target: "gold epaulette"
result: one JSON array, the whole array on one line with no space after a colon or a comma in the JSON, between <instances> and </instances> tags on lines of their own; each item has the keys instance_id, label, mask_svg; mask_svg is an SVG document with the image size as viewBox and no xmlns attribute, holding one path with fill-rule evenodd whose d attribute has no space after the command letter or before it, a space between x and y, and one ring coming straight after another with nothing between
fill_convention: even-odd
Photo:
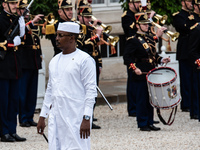
<instances>
[{"instance_id":1,"label":"gold epaulette","mask_svg":"<svg viewBox=\"0 0 200 150\"><path fill-rule=\"evenodd\" d=\"M129 41L127 40L132 39L136 36L130 36L132 37L129 37L125 40Z\"/></svg>"},{"instance_id":2,"label":"gold epaulette","mask_svg":"<svg viewBox=\"0 0 200 150\"><path fill-rule=\"evenodd\" d=\"M133 22L130 26L130 27L132 30L135 24L135 22Z\"/></svg>"},{"instance_id":3,"label":"gold epaulette","mask_svg":"<svg viewBox=\"0 0 200 150\"><path fill-rule=\"evenodd\" d=\"M179 11L174 13L171 15L174 16L180 13Z\"/></svg>"},{"instance_id":4,"label":"gold epaulette","mask_svg":"<svg viewBox=\"0 0 200 150\"><path fill-rule=\"evenodd\" d=\"M46 26L46 30L45 34L47 35L51 34L55 34L56 32L54 24L55 24L59 21L57 19L54 23L47 25Z\"/></svg>"},{"instance_id":5,"label":"gold epaulette","mask_svg":"<svg viewBox=\"0 0 200 150\"><path fill-rule=\"evenodd\" d=\"M125 11L121 17L124 17L127 13L127 11Z\"/></svg>"},{"instance_id":6,"label":"gold epaulette","mask_svg":"<svg viewBox=\"0 0 200 150\"><path fill-rule=\"evenodd\" d=\"M190 27L190 30L192 30L198 26L200 24L198 23L194 24L194 25Z\"/></svg>"},{"instance_id":7,"label":"gold epaulette","mask_svg":"<svg viewBox=\"0 0 200 150\"><path fill-rule=\"evenodd\" d=\"M87 33L86 25L82 24L81 23L82 29L82 31L80 31L84 34L88 34Z\"/></svg>"}]
</instances>

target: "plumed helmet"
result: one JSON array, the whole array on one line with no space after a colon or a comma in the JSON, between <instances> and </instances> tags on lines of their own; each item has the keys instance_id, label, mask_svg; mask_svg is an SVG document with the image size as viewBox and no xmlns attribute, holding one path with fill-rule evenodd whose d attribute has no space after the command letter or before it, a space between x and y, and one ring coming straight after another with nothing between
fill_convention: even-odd
<instances>
[{"instance_id":1,"label":"plumed helmet","mask_svg":"<svg viewBox=\"0 0 200 150\"><path fill-rule=\"evenodd\" d=\"M139 24L146 24L150 23L150 19L149 21L147 13L141 12L135 14L136 23Z\"/></svg>"},{"instance_id":2,"label":"plumed helmet","mask_svg":"<svg viewBox=\"0 0 200 150\"><path fill-rule=\"evenodd\" d=\"M71 8L72 6L72 1L70 0L58 0L58 6L59 10L61 8Z\"/></svg>"},{"instance_id":3,"label":"plumed helmet","mask_svg":"<svg viewBox=\"0 0 200 150\"><path fill-rule=\"evenodd\" d=\"M23 9L21 8L26 8L28 5L28 0L18 0L18 7L17 8L21 9L19 8Z\"/></svg>"}]
</instances>

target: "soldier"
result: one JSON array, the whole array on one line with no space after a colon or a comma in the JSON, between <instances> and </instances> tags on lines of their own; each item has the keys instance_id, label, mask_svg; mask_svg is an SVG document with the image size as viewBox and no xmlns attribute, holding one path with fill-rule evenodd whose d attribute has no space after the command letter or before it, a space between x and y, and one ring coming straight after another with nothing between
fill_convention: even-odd
<instances>
[{"instance_id":1,"label":"soldier","mask_svg":"<svg viewBox=\"0 0 200 150\"><path fill-rule=\"evenodd\" d=\"M81 33L78 38L77 42L78 46L78 48L88 53L92 57L93 57L96 63L96 68L97 82L97 86L99 82L99 76L101 71L102 65L102 60L100 51L97 43L100 41L100 37L103 29L100 27L96 28L96 30L94 30L94 28L90 26L91 18L92 14L92 10L91 6L87 5L87 2L83 1L80 1L79 5L78 3L79 10L78 14L78 18L81 24ZM102 127L95 125L93 122L92 127L92 129L99 129Z\"/></svg>"},{"instance_id":2,"label":"soldier","mask_svg":"<svg viewBox=\"0 0 200 150\"><path fill-rule=\"evenodd\" d=\"M193 0L194 5L193 3L194 11L194 19L196 22L200 22L200 1L198 0Z\"/></svg>"},{"instance_id":3,"label":"soldier","mask_svg":"<svg viewBox=\"0 0 200 150\"><path fill-rule=\"evenodd\" d=\"M129 6L127 11L125 11L121 18L122 26L126 39L132 36L134 36L137 30L135 26L136 22L135 17L135 13L139 12L139 8L141 4L140 0L128 0L128 6ZM131 91L134 91L133 87L133 83L132 79L133 73L129 69L128 70L129 66L127 66L127 73L128 77L127 82L127 91L126 89L127 95L127 105L128 115L131 117L135 117L136 115L136 101L134 93Z\"/></svg>"},{"instance_id":4,"label":"soldier","mask_svg":"<svg viewBox=\"0 0 200 150\"><path fill-rule=\"evenodd\" d=\"M18 47L21 43L21 39L24 35L25 31L25 25L24 18L20 17L18 21L13 21L17 18L14 14L16 13L17 6L18 0L3 0L2 4L3 10L0 15L0 23L1 21L0 28L0 96L1 94L0 103L1 103L0 108L0 122L1 130L0 128L1 136L1 141L4 142L25 141L26 139L21 137L16 134L17 120L17 116L19 108L19 80L18 80L21 75L20 58ZM10 33L12 32L14 28L18 23L19 25L19 34L13 37L9 37ZM14 26L10 26L14 22ZM8 35L4 34L8 33Z\"/></svg>"},{"instance_id":5,"label":"soldier","mask_svg":"<svg viewBox=\"0 0 200 150\"><path fill-rule=\"evenodd\" d=\"M59 22L62 22L71 21L71 20L73 16L72 8L73 8L71 0L58 0L58 13L60 17L60 19L59 20L54 22L53 24L49 25L46 26L46 33L44 34L49 35L50 35L50 37L52 44L54 48L54 56L62 51L58 48L57 49L56 42L56 33Z\"/></svg>"},{"instance_id":6,"label":"soldier","mask_svg":"<svg viewBox=\"0 0 200 150\"><path fill-rule=\"evenodd\" d=\"M190 103L191 99L190 96L191 92L190 87L191 87L191 83L190 78L191 80L191 74L192 70L189 64L188 52L189 52L188 48L188 44L190 29L192 20L194 20L194 16L192 13L193 6L192 5L192 0L181 0L182 9L178 12L173 14L173 25L175 28L180 34L177 45L176 59L178 60L179 64L180 85L181 96L182 98L181 106L181 110L184 112L189 112L190 107Z\"/></svg>"},{"instance_id":7,"label":"soldier","mask_svg":"<svg viewBox=\"0 0 200 150\"><path fill-rule=\"evenodd\" d=\"M142 72L147 72L154 68L158 63L166 63L170 61L170 59L169 58L165 58L159 57L159 56L156 52L156 47L155 45L156 43L153 37L146 34L148 30L148 25L150 22L146 13L137 13L136 15L135 13L136 22L136 26L137 30L136 35L129 38L127 40L126 46L124 54L124 63L128 66L131 71L134 71L133 76L133 88L136 89L134 92L136 100L136 114L138 127L142 131L152 131L150 130L156 131L161 129L156 127L153 124L153 107L150 105L149 100L149 96L146 78L146 75ZM161 27L161 28L157 30L157 34L159 38L160 37L166 29L165 27Z\"/></svg>"},{"instance_id":8,"label":"soldier","mask_svg":"<svg viewBox=\"0 0 200 150\"><path fill-rule=\"evenodd\" d=\"M42 54L39 36L39 26L34 26L34 24L40 20L42 20L40 17L44 16L42 15L37 15L33 20L29 21L28 15L25 16L26 24L26 32L23 40L24 44L20 46L21 53L22 69L22 77L18 80L20 80L20 97L19 118L19 122L21 127L24 127L37 126L37 123L33 121L33 118L37 100L38 75L38 70L41 69ZM18 4L18 7L17 12L20 17L26 9L24 8L28 6L27 1L20 0Z\"/></svg>"}]
</instances>

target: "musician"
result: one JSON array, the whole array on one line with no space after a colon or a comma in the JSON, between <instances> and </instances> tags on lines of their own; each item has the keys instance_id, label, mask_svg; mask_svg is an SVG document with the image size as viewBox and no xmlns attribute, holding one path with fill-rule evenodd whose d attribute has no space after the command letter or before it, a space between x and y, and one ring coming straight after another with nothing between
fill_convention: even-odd
<instances>
[{"instance_id":1,"label":"musician","mask_svg":"<svg viewBox=\"0 0 200 150\"><path fill-rule=\"evenodd\" d=\"M129 69L134 72L133 75L133 86L135 90L134 92L136 99L136 114L138 127L142 131L152 131L150 130L156 131L161 129L159 128L154 126L153 123L153 107L150 105L149 100L149 96L146 78L146 73L144 72L147 72L154 68L158 63L166 63L170 61L170 59L169 58L165 58L159 57L159 56L156 52L156 47L155 45L156 43L152 36L147 35L146 33L148 30L148 25L150 22L146 13L137 13L135 14L136 22L136 26L137 30L136 35L131 37L127 39L126 46L124 54L124 63L129 66ZM159 37L164 33L162 32L166 29L165 27L161 27L161 28L157 30L157 34Z\"/></svg>"},{"instance_id":2,"label":"musician","mask_svg":"<svg viewBox=\"0 0 200 150\"><path fill-rule=\"evenodd\" d=\"M196 22L200 22L200 1L198 0L193 0L194 5L193 3L194 11L194 19Z\"/></svg>"},{"instance_id":3,"label":"musician","mask_svg":"<svg viewBox=\"0 0 200 150\"><path fill-rule=\"evenodd\" d=\"M58 0L58 13L60 17L60 19L59 20L54 22L53 24L49 25L46 26L46 35L50 35L50 37L52 44L54 48L54 56L59 53L62 51L58 48L57 49L56 42L56 33L59 22L63 23L61 22L71 21L71 20L73 16L72 7L73 9L72 2L71 0Z\"/></svg>"},{"instance_id":4,"label":"musician","mask_svg":"<svg viewBox=\"0 0 200 150\"><path fill-rule=\"evenodd\" d=\"M178 60L179 64L179 68L180 84L180 88L182 100L181 105L181 110L184 112L189 112L190 106L191 97L190 99L191 92L191 89L188 87L191 87L191 83L190 78L191 80L191 74L192 70L189 64L189 58L188 51L189 53L188 44L189 38L190 28L193 24L192 23L194 19L194 15L192 13L193 6L192 4L192 0L182 0L181 2L182 8L180 11L173 14L173 25L175 28L180 34L177 45L176 59Z\"/></svg>"},{"instance_id":5,"label":"musician","mask_svg":"<svg viewBox=\"0 0 200 150\"><path fill-rule=\"evenodd\" d=\"M34 24L40 20L42 20L40 17L44 16L42 15L37 15L33 20L29 21L29 17L27 14L25 17L26 23L26 32L24 37L23 40L24 44L19 47L21 51L21 57L22 65L21 63L22 71L22 77L18 80L20 80L20 96L19 117L19 122L21 127L24 127L37 126L37 123L33 121L33 118L35 110L37 99L38 76L38 70L42 68L41 64L42 58L42 54L39 36L39 26L34 26ZM28 1L19 0L17 12L20 17L26 9Z\"/></svg>"},{"instance_id":6,"label":"musician","mask_svg":"<svg viewBox=\"0 0 200 150\"><path fill-rule=\"evenodd\" d=\"M90 25L92 13L92 8L84 1L83 1L78 4L79 9L78 12L78 18L81 24L81 33L78 38L77 42L78 46L78 48L86 52L95 60L96 64L97 86L99 82L99 76L101 72L102 64L102 60L100 51L97 43L100 41L100 37L103 29L101 27L97 27L95 31L93 27L90 26ZM101 127L92 123L92 129L100 129ZM86 3L83 3L84 2Z\"/></svg>"},{"instance_id":7,"label":"musician","mask_svg":"<svg viewBox=\"0 0 200 150\"><path fill-rule=\"evenodd\" d=\"M192 77L190 81L191 81L191 88L190 86L191 92L190 110L190 118L193 119L198 119L199 117L199 80L200 74L198 68L197 70L198 65L195 64L196 60L198 60L199 56L199 38L194 36L198 35L196 33L200 34L199 33L199 27L198 23L200 22L200 15L199 17L200 11L200 2L199 0L195 0L194 2L193 0L194 12L194 17L193 24L195 24L191 27L190 28L189 45L188 49L189 51L189 58L192 70L192 74L191 75Z\"/></svg>"},{"instance_id":8,"label":"musician","mask_svg":"<svg viewBox=\"0 0 200 150\"><path fill-rule=\"evenodd\" d=\"M126 39L129 37L134 36L137 30L135 26L136 22L135 17L135 13L139 12L139 8L141 4L140 0L128 0L128 10L124 12L124 13L121 17L122 26ZM134 94L134 93L131 91L135 89L133 89L132 73L133 72L128 69L129 66L127 66L127 73L128 77L127 82L127 91L126 89L127 95L127 105L128 115L131 117L135 117L136 115L136 102Z\"/></svg>"},{"instance_id":9,"label":"musician","mask_svg":"<svg viewBox=\"0 0 200 150\"><path fill-rule=\"evenodd\" d=\"M2 4L3 10L0 15L0 23L1 21L0 28L0 96L1 94L0 103L0 127L1 141L4 142L25 141L27 139L21 137L16 133L17 121L17 116L19 108L19 88L20 90L19 83L19 79L21 75L20 58L20 54L18 50L18 47L21 43L21 39L24 35L25 31L25 24L24 19L25 18L21 17L15 22L14 26L11 26L11 25L17 17L14 15L16 12L18 0L3 0ZM17 24L19 24L19 33L13 37L9 37L10 34ZM9 33L6 35L4 34Z\"/></svg>"}]
</instances>

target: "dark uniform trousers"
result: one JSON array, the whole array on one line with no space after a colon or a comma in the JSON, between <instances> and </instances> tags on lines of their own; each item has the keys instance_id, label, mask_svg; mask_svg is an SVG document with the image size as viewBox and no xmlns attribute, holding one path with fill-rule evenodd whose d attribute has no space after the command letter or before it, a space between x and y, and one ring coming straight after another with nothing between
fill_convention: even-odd
<instances>
[{"instance_id":1,"label":"dark uniform trousers","mask_svg":"<svg viewBox=\"0 0 200 150\"><path fill-rule=\"evenodd\" d=\"M195 24L192 29L190 33L189 44L189 51L190 65L191 63L190 68L192 68L191 91L192 91L191 94L190 115L191 117L195 116L195 115L199 117L199 121L200 119L200 109L199 111L200 105L200 70L196 68L198 68L197 64L195 64L195 61L200 58L200 36L199 38L200 30L200 26L199 24ZM199 17L198 18L199 20Z\"/></svg>"},{"instance_id":2,"label":"dark uniform trousers","mask_svg":"<svg viewBox=\"0 0 200 150\"><path fill-rule=\"evenodd\" d=\"M0 63L0 128L1 136L5 135L6 134L12 134L16 133L17 120L17 116L19 108L19 80L18 80L21 74L21 68L19 54L19 50L14 50L14 48L13 47L9 47L5 44L6 50L7 48L5 56L3 60L1 58ZM4 11L2 11L0 15L0 23L1 21L0 28L0 42L3 42L8 39L4 36L4 35L8 28L16 17L14 15L10 15L8 14ZM1 55L4 51L5 52L3 47L1 45L0 50ZM12 38L11 41L6 41L8 42L12 44L13 44Z\"/></svg>"},{"instance_id":3,"label":"dark uniform trousers","mask_svg":"<svg viewBox=\"0 0 200 150\"><path fill-rule=\"evenodd\" d=\"M191 13L185 10L181 9L181 11L173 14L173 25L175 28L180 34L177 45L177 53L176 57L179 62L179 66L180 84L180 90L182 99L181 104L181 108L182 110L191 108L190 107L191 97L191 84L192 70L189 64L190 60L189 59L189 51L188 47L189 43L188 44L189 38L190 28L193 24L194 20L193 22L194 17Z\"/></svg>"},{"instance_id":4,"label":"dark uniform trousers","mask_svg":"<svg viewBox=\"0 0 200 150\"><path fill-rule=\"evenodd\" d=\"M41 57L42 53L40 43L39 34L38 36L39 31L39 27L33 26L34 25L30 22L26 24L26 32L24 42L25 44L20 46L20 48L22 52L21 56L22 66L22 76L20 79L20 103L19 118L19 122L22 123L28 122L32 122L35 110L37 99L38 79L38 70L42 68L41 65Z\"/></svg>"},{"instance_id":5,"label":"dark uniform trousers","mask_svg":"<svg viewBox=\"0 0 200 150\"><path fill-rule=\"evenodd\" d=\"M133 87L134 87L132 77L133 79L133 74L132 70L129 69L129 66L127 66L127 76L128 74L127 81L127 86L126 90L127 96L127 108L129 116L135 115L136 113L136 101L135 96L133 91L135 91ZM129 37L134 36L136 33L136 29L135 24L136 22L135 17L135 13L128 9L129 10L125 11L121 18L122 24L122 28L123 28L126 39Z\"/></svg>"},{"instance_id":6,"label":"dark uniform trousers","mask_svg":"<svg viewBox=\"0 0 200 150\"><path fill-rule=\"evenodd\" d=\"M147 41L153 45L156 43L153 39L154 38L149 36L137 34L135 36L126 41L126 47L123 58L124 58L124 62L127 66L135 63L136 67L140 69L143 72L147 72L154 68L156 64L160 62L162 58L157 54L155 48L153 47L149 48ZM153 124L153 108L150 103L149 100L149 96L146 78L146 74L139 75L135 75L137 74L133 73L132 78L133 83L132 86L133 87L132 92L134 93L136 101L136 109L137 123L139 128ZM139 39L143 39L144 43L142 44ZM143 45L147 45L144 48ZM132 69L129 70L133 71Z\"/></svg>"}]
</instances>

